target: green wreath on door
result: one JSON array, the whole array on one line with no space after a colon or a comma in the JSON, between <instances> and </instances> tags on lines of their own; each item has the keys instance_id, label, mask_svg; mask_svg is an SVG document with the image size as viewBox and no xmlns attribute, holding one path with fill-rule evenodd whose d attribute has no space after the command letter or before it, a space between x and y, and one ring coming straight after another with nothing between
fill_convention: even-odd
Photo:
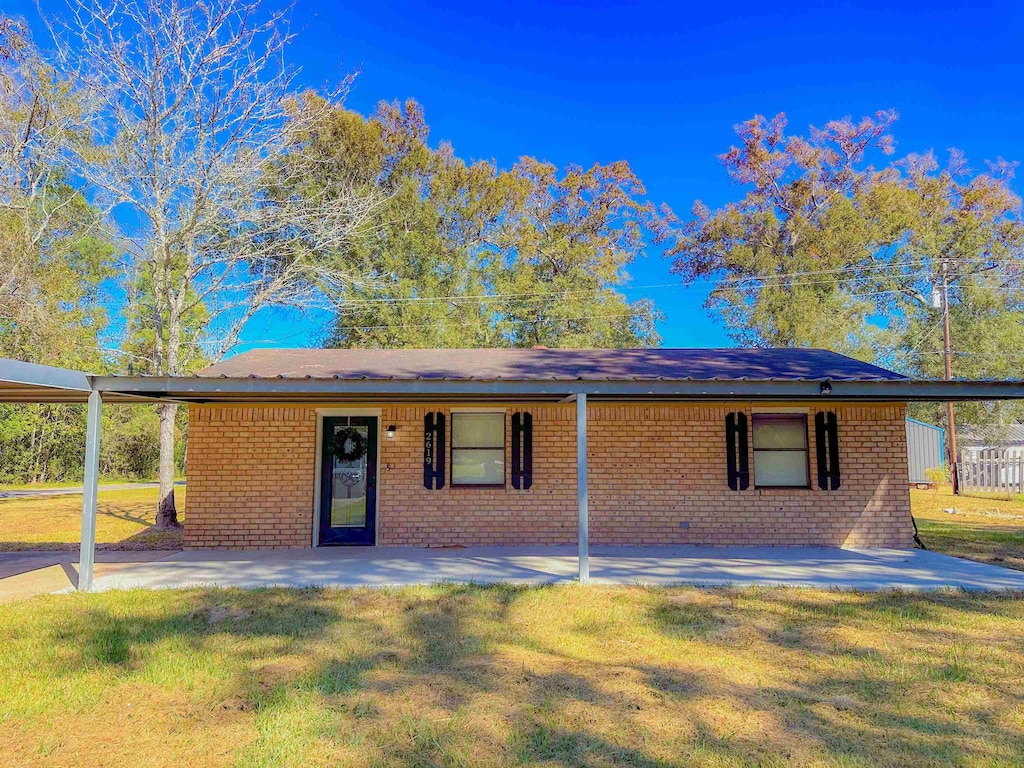
<instances>
[{"instance_id":1,"label":"green wreath on door","mask_svg":"<svg viewBox=\"0 0 1024 768\"><path fill-rule=\"evenodd\" d=\"M329 444L332 453L340 462L352 462L361 458L367 453L367 439L362 433L350 427L336 431Z\"/></svg>"}]
</instances>

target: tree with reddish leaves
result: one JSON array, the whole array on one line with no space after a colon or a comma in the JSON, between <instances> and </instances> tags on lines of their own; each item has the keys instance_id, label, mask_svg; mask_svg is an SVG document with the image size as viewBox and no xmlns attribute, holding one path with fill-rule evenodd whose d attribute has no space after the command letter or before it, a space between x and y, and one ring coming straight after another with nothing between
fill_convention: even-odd
<instances>
[{"instance_id":1,"label":"tree with reddish leaves","mask_svg":"<svg viewBox=\"0 0 1024 768\"><path fill-rule=\"evenodd\" d=\"M788 135L784 114L769 119L759 116L736 127L739 143L719 158L743 193L715 211L697 200L689 222L666 213L661 231L673 269L686 283L711 282L707 307L740 343L759 346L820 346L916 371L934 371L917 355L922 329L935 321L933 296L946 261L954 302L966 299L972 286L1004 292L1009 312L1019 298L1022 232L1019 200L1009 187L1013 165L994 162L984 174L971 171L960 153L952 152L949 164L941 167L930 152L893 161L895 112L883 111L857 121L842 119L809 130L807 137Z\"/></svg>"},{"instance_id":2,"label":"tree with reddish leaves","mask_svg":"<svg viewBox=\"0 0 1024 768\"><path fill-rule=\"evenodd\" d=\"M981 172L971 169L960 152L953 151L944 166L929 152L893 160L895 112L883 111L857 121L842 119L809 130L807 137L788 135L784 114L770 119L759 116L736 127L739 143L720 157L727 173L743 192L716 211L698 201L686 223L666 212L661 230L674 271L690 284L707 281L712 285L706 305L739 343L758 346L822 346L924 377L943 376L943 324L939 298L944 280L949 290L953 377L1002 378L1015 375L1024 343L1024 271L1021 202L1010 187L1014 166L1001 160ZM1015 405L965 404L957 411L970 421L1006 420L1014 415ZM926 417L944 420L937 411Z\"/></svg>"}]
</instances>

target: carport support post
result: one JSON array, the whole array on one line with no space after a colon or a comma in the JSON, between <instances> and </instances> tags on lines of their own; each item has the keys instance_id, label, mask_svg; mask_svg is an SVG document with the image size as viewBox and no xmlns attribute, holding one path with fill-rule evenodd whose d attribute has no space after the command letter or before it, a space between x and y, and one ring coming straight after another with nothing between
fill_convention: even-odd
<instances>
[{"instance_id":1,"label":"carport support post","mask_svg":"<svg viewBox=\"0 0 1024 768\"><path fill-rule=\"evenodd\" d=\"M589 538L588 499L587 434L587 397L585 393L579 393L576 397L577 459L578 513L578 555L579 583L588 583L590 578L589 569Z\"/></svg>"},{"instance_id":2,"label":"carport support post","mask_svg":"<svg viewBox=\"0 0 1024 768\"><path fill-rule=\"evenodd\" d=\"M82 521L79 566L78 591L88 591L92 590L95 547L99 459L101 418L102 414L102 401L100 392L94 389L89 395L87 411L87 426Z\"/></svg>"}]
</instances>

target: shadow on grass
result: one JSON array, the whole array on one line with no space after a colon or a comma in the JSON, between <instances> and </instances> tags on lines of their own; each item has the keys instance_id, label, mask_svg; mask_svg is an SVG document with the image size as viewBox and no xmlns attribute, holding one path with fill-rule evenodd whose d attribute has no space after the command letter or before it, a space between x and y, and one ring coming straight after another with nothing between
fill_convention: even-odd
<instances>
[{"instance_id":1,"label":"shadow on grass","mask_svg":"<svg viewBox=\"0 0 1024 768\"><path fill-rule=\"evenodd\" d=\"M244 746L246 761L268 763L286 738L378 750L383 765L472 765L631 766L658 768L696 762L729 765L785 765L797 756L836 765L943 764L1002 761L1009 765L1024 752L1024 737L1004 718L980 715L973 721L938 703L923 714L902 705L928 685L938 695L987 685L987 696L1002 696L1006 713L1022 705L1017 681L992 681L963 636L949 653L910 661L885 644L862 648L833 630L879 628L909 647L940 631L948 610L1015 620L1014 595L811 593L794 590L625 590L637 626L624 626L622 615L552 616L585 645L568 648L529 629L519 615L547 596L587 601L589 592L580 588L446 585L427 589L335 592L331 590L192 591L163 611L121 600L99 601L83 596L52 629L46 642L60 646L68 676L101 667L132 673L165 641L215 654L240 669L232 681L240 708L261 722L258 741ZM686 663L714 653L727 663L743 665L753 652L773 656L774 668L762 684ZM732 729L706 711L708 701L745 717L769 717L776 730L759 738L756 729ZM662 645L659 655L638 650L615 654L620 636L641 630ZM651 732L653 716L672 724L672 737ZM268 669L263 661L291 658L296 668ZM780 684L787 660L794 664L791 681ZM510 665L513 652L532 661Z\"/></svg>"},{"instance_id":2,"label":"shadow on grass","mask_svg":"<svg viewBox=\"0 0 1024 768\"><path fill-rule=\"evenodd\" d=\"M184 546L184 528L159 528L152 524L149 527L137 533L118 542L98 544L97 550L124 551L173 550L182 550Z\"/></svg>"},{"instance_id":3,"label":"shadow on grass","mask_svg":"<svg viewBox=\"0 0 1024 768\"><path fill-rule=\"evenodd\" d=\"M135 551L158 550L179 550L183 548L183 529L165 529L155 527L151 504L134 503L128 506L122 503L101 502L97 509L97 517L101 522L103 518L136 524L144 527L133 534L117 541L107 542L98 542L96 546L97 551ZM77 527L74 532L75 541L30 541L8 540L0 541L0 553L11 553L35 551L69 552L78 550L80 545L77 536ZM132 511L145 508L148 512Z\"/></svg>"},{"instance_id":4,"label":"shadow on grass","mask_svg":"<svg viewBox=\"0 0 1024 768\"><path fill-rule=\"evenodd\" d=\"M1024 527L1004 525L984 525L971 523L928 520L918 520L919 533L926 546L935 551L954 556L998 565L1016 570L1024 570Z\"/></svg>"},{"instance_id":5,"label":"shadow on grass","mask_svg":"<svg viewBox=\"0 0 1024 768\"><path fill-rule=\"evenodd\" d=\"M624 765L639 768L670 768L681 764L676 761L667 761L650 757L640 748L619 746L585 730L574 730L534 723L513 735L510 745L515 764L530 764L543 763L548 765L567 766Z\"/></svg>"},{"instance_id":6,"label":"shadow on grass","mask_svg":"<svg viewBox=\"0 0 1024 768\"><path fill-rule=\"evenodd\" d=\"M675 598L671 593L659 595L649 614L658 630L668 637L700 627L702 641L725 651L749 646L752 634L763 647L820 655L828 671L808 676L797 674L787 687L716 685L715 694L758 712L771 707L782 719L785 731L836 759L850 759L855 764L888 764L869 745L884 745L887 753L910 765L993 763L1024 764L1024 733L982 708L974 721L966 721L947 704L929 707L926 715L904 712L904 701L923 685L933 684L937 694L951 700L961 691L965 704L978 696L979 685L986 687L988 696L1001 697L1007 711L1016 711L1024 702L1017 675L992 673L989 650L966 635L956 640L957 633L970 632L970 619L958 628L948 625L952 612L999 622L988 630L995 633L1005 623L1006 639L1014 638L1021 622L1020 593L908 592L832 593L827 600L802 591L749 590L761 613L776 620L746 627L743 640L737 643L714 636L714 608L682 613L664 606ZM887 643L862 647L840 639L831 631L855 629L871 635L883 630L904 636L911 649L927 642L940 649L936 654L918 651L919 661L908 660ZM998 665L1024 666L1023 645L1008 649ZM730 609L722 599L719 625L727 625ZM749 757L758 753L758 744L749 744L740 751ZM982 722L989 733L978 739ZM1000 745L998 757L992 750L993 742Z\"/></svg>"},{"instance_id":7,"label":"shadow on grass","mask_svg":"<svg viewBox=\"0 0 1024 768\"><path fill-rule=\"evenodd\" d=\"M100 605L72 611L53 628L47 641L61 645L69 652L77 650L77 662L69 655L64 658L65 674L74 674L95 665L128 665L131 660L130 648L143 650L170 638L198 647L226 634L243 638L274 637L298 644L320 636L341 617L322 596L319 590L299 590L225 591L210 589L191 592L185 608L163 615L132 615ZM146 592L118 593L118 597ZM90 596L79 596L85 603Z\"/></svg>"}]
</instances>

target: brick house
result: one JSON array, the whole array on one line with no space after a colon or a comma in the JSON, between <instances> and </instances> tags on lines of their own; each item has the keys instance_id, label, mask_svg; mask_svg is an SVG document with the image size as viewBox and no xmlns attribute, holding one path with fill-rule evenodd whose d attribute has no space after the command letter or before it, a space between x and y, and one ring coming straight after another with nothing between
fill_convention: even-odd
<instances>
[{"instance_id":1,"label":"brick house","mask_svg":"<svg viewBox=\"0 0 1024 768\"><path fill-rule=\"evenodd\" d=\"M196 381L304 383L312 390L320 382L360 384L340 402L297 389L287 401L267 405L218 400L190 405L185 543L188 548L266 548L357 544L447 546L577 543L580 511L577 419L583 402L586 424L588 535L594 544L802 545L908 547L914 542L906 477L905 402L886 398L852 401L837 391L844 383L901 383L899 374L821 350L305 350L250 351L202 371ZM702 381L692 394L672 392Z\"/></svg>"},{"instance_id":2,"label":"brick house","mask_svg":"<svg viewBox=\"0 0 1024 768\"><path fill-rule=\"evenodd\" d=\"M88 403L79 589L92 588L102 407L105 403L176 402L190 407L186 541L188 548L305 548L345 544L444 547L478 544L577 544L580 581L589 579L589 544L813 545L859 547L909 547L913 536L906 479L906 402L1024 399L1024 381L919 381L821 349L684 349L540 350L256 350L227 360L191 377L105 376L0 358L0 403Z\"/></svg>"}]
</instances>

